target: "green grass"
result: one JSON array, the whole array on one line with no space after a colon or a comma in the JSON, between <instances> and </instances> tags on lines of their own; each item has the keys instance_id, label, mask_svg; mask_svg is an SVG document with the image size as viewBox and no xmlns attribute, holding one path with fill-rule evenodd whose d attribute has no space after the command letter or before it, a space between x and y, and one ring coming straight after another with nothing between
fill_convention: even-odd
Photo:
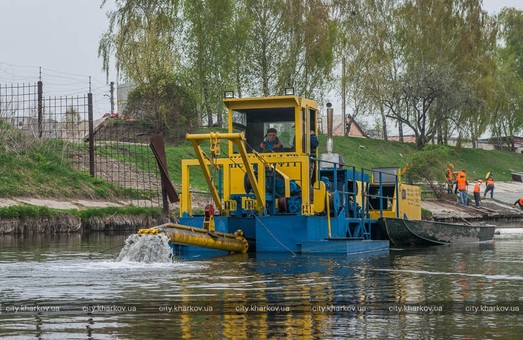
<instances>
[{"instance_id":1,"label":"green grass","mask_svg":"<svg viewBox=\"0 0 523 340\"><path fill-rule=\"evenodd\" d=\"M0 218L14 218L31 217L48 218L64 214L76 215L82 219L82 220L94 217L104 217L119 214L117 215L140 216L147 216L155 218L159 217L163 215L162 209L158 208L134 207L136 206L124 207L91 208L83 210L67 210L53 209L41 206L32 206L18 205L14 206L4 207L0 208Z\"/></svg>"},{"instance_id":2,"label":"green grass","mask_svg":"<svg viewBox=\"0 0 523 340\"><path fill-rule=\"evenodd\" d=\"M71 165L60 147L61 142L57 140L24 144L31 146L20 150L14 150L7 148L9 140L2 141L0 136L0 197L12 197L33 196L62 198L73 197L110 199L111 198L143 198L148 194L136 190L124 189L100 179L90 177L86 172L76 171ZM376 167L402 167L409 162L417 151L414 144L350 137L334 137L334 152L342 155L347 167L354 166L369 169ZM465 169L470 178L483 177L487 171L492 171L496 181L511 181L511 173L523 171L523 154L505 151L489 151L477 149L449 148L449 162L454 164L456 170ZM171 180L178 188L181 184L181 160L186 159L194 159L195 155L191 142L180 141L175 144L166 146L167 159ZM133 145L122 143L111 154L121 160L132 163L143 169L144 162L133 156ZM191 176L192 186L197 190L208 191L200 169L194 169ZM16 145L24 142L23 137L19 136L15 130L0 124L0 135L8 135L1 130L7 129ZM325 152L326 136L320 135L319 153ZM203 150L208 153L208 141L202 143ZM222 143L222 150L225 155L227 143ZM195 133L201 133L209 130L204 129ZM441 169L442 175L447 169Z\"/></svg>"},{"instance_id":3,"label":"green grass","mask_svg":"<svg viewBox=\"0 0 523 340\"><path fill-rule=\"evenodd\" d=\"M5 136L10 135L10 139L0 140L0 197L22 197L31 196L65 198L77 197L88 198L139 198L144 197L144 193L135 190L125 189L99 179L90 177L88 173L74 169L67 158L61 141L53 140L38 141L25 137L15 129L0 124L0 135ZM7 148L9 140L16 138L27 146L23 148L16 148L11 145Z\"/></svg>"},{"instance_id":4,"label":"green grass","mask_svg":"<svg viewBox=\"0 0 523 340\"><path fill-rule=\"evenodd\" d=\"M113 215L117 214L120 215L139 216L159 217L163 215L162 209L158 208L152 208L129 206L131 207L117 207L95 208L88 209L82 210L70 210L67 212L78 215L82 219L86 219L94 217L104 217Z\"/></svg>"},{"instance_id":5,"label":"green grass","mask_svg":"<svg viewBox=\"0 0 523 340\"><path fill-rule=\"evenodd\" d=\"M417 151L414 144L355 137L333 137L334 152L341 154L347 167L353 166L366 169L381 167L404 167ZM496 181L511 181L511 172L523 171L523 154L506 151L458 148L448 147L449 151L448 162L454 164L456 169L465 169L470 178L483 177L488 171L492 171ZM176 184L181 184L181 159L195 159L194 151L191 142L182 142L174 146L166 146L167 159L171 180ZM195 180L190 182L196 189L207 190L206 184L200 171L190 178ZM326 152L327 136L319 135L320 144L319 153ZM203 151L208 152L208 144L202 144ZM225 151L226 143L222 143L222 150ZM440 173L445 174L446 168L442 168Z\"/></svg>"},{"instance_id":6,"label":"green grass","mask_svg":"<svg viewBox=\"0 0 523 340\"><path fill-rule=\"evenodd\" d=\"M381 167L402 167L406 165L417 151L414 144L352 137L334 137L334 152L342 155L346 164L348 165L366 168ZM511 172L523 172L523 154L519 153L497 150L468 149L462 148L448 147L449 151L449 155L448 162L454 164L456 170L464 169L467 173L469 178L484 177L488 171L493 171L495 181L511 181ZM320 136L320 152L324 152L326 143L326 136ZM446 168L440 170L443 174L446 170Z\"/></svg>"},{"instance_id":7,"label":"green grass","mask_svg":"<svg viewBox=\"0 0 523 340\"><path fill-rule=\"evenodd\" d=\"M10 218L33 217L47 217L49 218L57 215L58 211L47 207L39 206L25 206L19 205L21 206L12 206L0 208L0 218Z\"/></svg>"}]
</instances>

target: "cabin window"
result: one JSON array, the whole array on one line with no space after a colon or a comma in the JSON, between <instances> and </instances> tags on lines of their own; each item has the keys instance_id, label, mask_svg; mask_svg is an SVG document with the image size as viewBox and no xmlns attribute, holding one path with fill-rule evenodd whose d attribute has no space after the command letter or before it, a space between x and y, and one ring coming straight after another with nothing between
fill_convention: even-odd
<instances>
[{"instance_id":1,"label":"cabin window","mask_svg":"<svg viewBox=\"0 0 523 340\"><path fill-rule=\"evenodd\" d=\"M285 151L290 151L293 145L294 131L294 107L286 108L267 108L245 109L237 109L232 111L233 127L234 132L244 132L247 140L247 151L252 153L252 150L260 151L260 143L264 141L267 129L274 128L277 130L277 136L283 145ZM238 152L235 148L234 152Z\"/></svg>"}]
</instances>

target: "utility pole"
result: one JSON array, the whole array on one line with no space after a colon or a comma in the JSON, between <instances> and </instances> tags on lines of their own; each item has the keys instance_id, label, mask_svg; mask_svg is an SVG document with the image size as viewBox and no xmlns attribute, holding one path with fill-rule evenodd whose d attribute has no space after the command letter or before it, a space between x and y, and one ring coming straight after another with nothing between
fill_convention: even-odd
<instances>
[{"instance_id":1,"label":"utility pole","mask_svg":"<svg viewBox=\"0 0 523 340\"><path fill-rule=\"evenodd\" d=\"M114 82L110 82L110 98L111 112L110 110L111 115L114 114Z\"/></svg>"}]
</instances>

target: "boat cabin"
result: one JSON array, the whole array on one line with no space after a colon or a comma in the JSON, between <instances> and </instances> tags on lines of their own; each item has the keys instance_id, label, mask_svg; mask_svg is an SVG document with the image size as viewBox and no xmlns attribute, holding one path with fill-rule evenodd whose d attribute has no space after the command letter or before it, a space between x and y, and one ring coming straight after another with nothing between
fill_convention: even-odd
<instances>
[{"instance_id":1,"label":"boat cabin","mask_svg":"<svg viewBox=\"0 0 523 340\"><path fill-rule=\"evenodd\" d=\"M228 109L228 131L232 133L239 132L244 134L248 152L257 151L262 152L259 145L264 139L269 128L276 129L278 138L283 145L282 150L276 152L290 152L304 154L310 154L310 130L317 134L317 119L318 113L317 102L295 96L275 96L277 97L253 98L227 98L223 101ZM239 152L230 148L229 153Z\"/></svg>"}]
</instances>

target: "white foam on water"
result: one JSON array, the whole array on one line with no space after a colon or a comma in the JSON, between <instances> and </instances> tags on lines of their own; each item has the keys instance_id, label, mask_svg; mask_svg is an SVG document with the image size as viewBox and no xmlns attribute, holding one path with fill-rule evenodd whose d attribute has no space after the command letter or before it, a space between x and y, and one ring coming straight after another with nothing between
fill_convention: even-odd
<instances>
[{"instance_id":1,"label":"white foam on water","mask_svg":"<svg viewBox=\"0 0 523 340\"><path fill-rule=\"evenodd\" d=\"M169 244L169 238L165 235L141 235L133 234L128 237L122 250L116 260L118 262L126 262L131 261L131 262L154 263L168 263L172 262L173 251Z\"/></svg>"},{"instance_id":2,"label":"white foam on water","mask_svg":"<svg viewBox=\"0 0 523 340\"><path fill-rule=\"evenodd\" d=\"M496 279L505 280L523 280L523 276L514 276L501 274L497 275L481 274L468 273L454 272L435 272L419 270L410 270L388 269L370 269L371 271L384 272L391 272L408 273L419 274L442 275L454 275L472 277L481 277L489 279L498 280Z\"/></svg>"},{"instance_id":3,"label":"white foam on water","mask_svg":"<svg viewBox=\"0 0 523 340\"><path fill-rule=\"evenodd\" d=\"M515 234L519 234L523 233L523 228L498 228L497 227L496 232L505 233L511 234L509 233Z\"/></svg>"}]
</instances>

